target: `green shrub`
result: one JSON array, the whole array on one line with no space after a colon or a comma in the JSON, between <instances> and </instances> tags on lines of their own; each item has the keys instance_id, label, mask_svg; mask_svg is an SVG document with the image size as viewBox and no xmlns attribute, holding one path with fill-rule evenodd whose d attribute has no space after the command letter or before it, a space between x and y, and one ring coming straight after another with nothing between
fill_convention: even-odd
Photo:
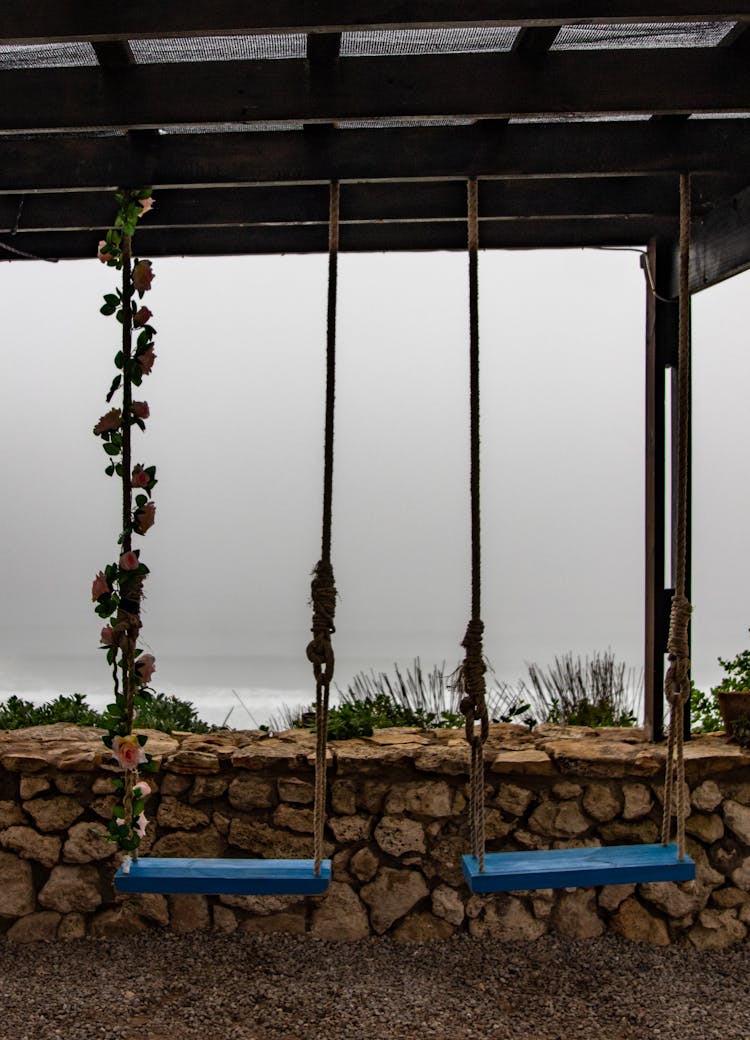
<instances>
[{"instance_id":1,"label":"green shrub","mask_svg":"<svg viewBox=\"0 0 750 1040\"><path fill-rule=\"evenodd\" d=\"M150 728L160 730L164 732L171 732L175 730L198 733L206 733L215 728L200 719L197 712L192 703L182 700L175 696L156 692L138 711L136 716L135 725L140 728Z\"/></svg>"},{"instance_id":2,"label":"green shrub","mask_svg":"<svg viewBox=\"0 0 750 1040\"><path fill-rule=\"evenodd\" d=\"M705 693L697 689L691 678L690 709L691 730L696 733L707 733L722 730L724 727L715 690Z\"/></svg>"},{"instance_id":3,"label":"green shrub","mask_svg":"<svg viewBox=\"0 0 750 1040\"><path fill-rule=\"evenodd\" d=\"M70 695L61 695L53 700L37 706L12 694L5 702L0 702L0 730L9 730L63 722L83 726L104 727L104 715L89 706L83 695L77 693ZM181 730L199 733L209 732L213 728L199 718L192 704L175 697L162 694L153 694L150 699L139 711L135 720L135 727L156 729L166 732Z\"/></svg>"},{"instance_id":4,"label":"green shrub","mask_svg":"<svg viewBox=\"0 0 750 1040\"><path fill-rule=\"evenodd\" d=\"M643 680L642 673L637 678L632 668L616 661L610 650L582 659L570 653L555 658L554 663L546 671L535 664L527 665L532 688L529 694L536 713L546 721L559 724L598 727L635 725L637 720L632 706L640 698Z\"/></svg>"}]
</instances>

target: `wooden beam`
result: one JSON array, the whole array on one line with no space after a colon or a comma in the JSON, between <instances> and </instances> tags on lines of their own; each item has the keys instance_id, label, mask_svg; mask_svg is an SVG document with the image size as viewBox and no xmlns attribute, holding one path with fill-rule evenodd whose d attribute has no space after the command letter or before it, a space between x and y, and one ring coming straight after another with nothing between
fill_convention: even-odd
<instances>
[{"instance_id":1,"label":"wooden beam","mask_svg":"<svg viewBox=\"0 0 750 1040\"><path fill-rule=\"evenodd\" d=\"M664 50L552 52L531 62L522 54L465 54L339 59L335 76L315 79L305 60L191 62L127 66L119 70L116 82L100 67L0 71L0 95L5 100L0 114L0 130L9 133L166 127L290 121L331 122L363 119L504 118L578 114L669 114L750 111L750 80L744 55L732 49L707 48Z\"/></svg>"},{"instance_id":2,"label":"wooden beam","mask_svg":"<svg viewBox=\"0 0 750 1040\"><path fill-rule=\"evenodd\" d=\"M458 179L472 174L484 178L518 178L674 174L686 169L703 174L750 171L750 137L745 120L694 120L675 126L660 126L651 122L485 125L453 127L321 131L314 143L302 132L159 135L149 140L134 140L123 136L34 138L0 137L0 192L110 190L120 185L184 186L325 183L334 177L343 181Z\"/></svg>"},{"instance_id":3,"label":"wooden beam","mask_svg":"<svg viewBox=\"0 0 750 1040\"><path fill-rule=\"evenodd\" d=\"M169 229L149 228L145 223L139 229L139 249L148 257L274 254L326 252L328 247L327 226L323 223L313 225L239 228L191 228ZM653 234L668 235L674 231L673 218L632 219L624 218L498 221L483 221L480 232L480 248L536 249L541 248L576 248L605 245L641 245ZM341 252L466 250L466 231L462 222L382 222L341 225ZM10 249L22 250L38 258L83 259L95 256L100 233L95 231L30 232L13 236L0 233L0 258L8 260L19 259Z\"/></svg>"},{"instance_id":4,"label":"wooden beam","mask_svg":"<svg viewBox=\"0 0 750 1040\"><path fill-rule=\"evenodd\" d=\"M272 4L262 0L165 0L155 5L131 5L108 0L85 4L78 0L35 0L31 3L4 3L0 24L0 41L10 43L127 39L155 37L234 34L340 32L362 29L394 29L513 25L554 25L588 23L736 20L750 15L748 0L611 0L606 5L599 0L510 0L499 5L496 0L338 0L277 0Z\"/></svg>"},{"instance_id":5,"label":"wooden beam","mask_svg":"<svg viewBox=\"0 0 750 1040\"><path fill-rule=\"evenodd\" d=\"M693 220L691 239L690 281L692 292L700 291L750 268L750 186L727 201ZM675 272L669 288L671 295L676 296L678 289L678 278L675 264Z\"/></svg>"},{"instance_id":6,"label":"wooden beam","mask_svg":"<svg viewBox=\"0 0 750 1040\"><path fill-rule=\"evenodd\" d=\"M480 219L556 219L574 217L622 217L677 216L674 177L651 178L619 178L482 181L480 191ZM328 192L326 186L292 186L186 189L167 189L157 192L157 204L148 221L149 228L272 225L328 222ZM465 180L445 182L376 182L343 185L341 196L341 224L384 221L465 221ZM0 195L0 233L61 230L101 230L109 226L114 211L112 193L97 192L10 194ZM23 203L19 220L19 200Z\"/></svg>"}]
</instances>

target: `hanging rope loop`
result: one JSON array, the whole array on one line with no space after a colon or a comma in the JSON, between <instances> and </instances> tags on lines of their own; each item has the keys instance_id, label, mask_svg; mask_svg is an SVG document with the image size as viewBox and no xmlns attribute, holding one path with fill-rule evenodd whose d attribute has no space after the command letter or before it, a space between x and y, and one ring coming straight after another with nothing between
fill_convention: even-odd
<instances>
[{"instance_id":1,"label":"hanging rope loop","mask_svg":"<svg viewBox=\"0 0 750 1040\"><path fill-rule=\"evenodd\" d=\"M463 695L460 702L460 709L465 718L465 731L467 740L472 744L478 741L484 743L489 735L489 723L485 698L485 682L486 664L483 651L483 639L484 625L481 619L471 619L468 624L465 636L461 644L466 651L464 660L460 670L460 685ZM480 730L477 734L475 723L480 722Z\"/></svg>"},{"instance_id":2,"label":"hanging rope loop","mask_svg":"<svg viewBox=\"0 0 750 1040\"><path fill-rule=\"evenodd\" d=\"M313 609L312 631L313 637L306 649L307 658L312 663L316 683L328 683L332 681L335 661L331 639L331 635L335 633L334 619L335 615L336 597L333 570L330 562L320 560L315 568L311 585L311 601Z\"/></svg>"}]
</instances>

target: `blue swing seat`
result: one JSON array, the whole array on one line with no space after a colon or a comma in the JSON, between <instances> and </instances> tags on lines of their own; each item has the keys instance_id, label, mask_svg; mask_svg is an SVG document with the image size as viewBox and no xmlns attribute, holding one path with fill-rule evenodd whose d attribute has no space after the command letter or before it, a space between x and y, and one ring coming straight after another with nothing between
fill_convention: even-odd
<instances>
[{"instance_id":1,"label":"blue swing seat","mask_svg":"<svg viewBox=\"0 0 750 1040\"><path fill-rule=\"evenodd\" d=\"M331 879L331 863L329 859L322 862L319 876L314 874L314 860L286 859L252 859L142 858L132 863L127 874L120 867L113 881L118 892L177 894L303 895L308 896L321 894L328 889Z\"/></svg>"},{"instance_id":2,"label":"blue swing seat","mask_svg":"<svg viewBox=\"0 0 750 1040\"><path fill-rule=\"evenodd\" d=\"M646 844L500 853L490 853L485 856L485 870L480 872L477 857L467 855L462 858L463 871L472 892L485 893L552 888L574 888L600 885L665 881L687 881L695 878L695 862L687 855L680 861L676 845Z\"/></svg>"}]
</instances>

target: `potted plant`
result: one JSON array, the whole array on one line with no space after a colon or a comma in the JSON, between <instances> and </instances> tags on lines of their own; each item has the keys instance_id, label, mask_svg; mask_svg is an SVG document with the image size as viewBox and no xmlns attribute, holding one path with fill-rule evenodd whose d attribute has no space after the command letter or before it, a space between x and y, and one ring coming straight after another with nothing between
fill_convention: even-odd
<instances>
[{"instance_id":1,"label":"potted plant","mask_svg":"<svg viewBox=\"0 0 750 1040\"><path fill-rule=\"evenodd\" d=\"M718 662L725 669L725 674L720 684L711 691L716 695L726 732L744 746L750 745L750 650L745 650L729 661L719 657Z\"/></svg>"}]
</instances>

